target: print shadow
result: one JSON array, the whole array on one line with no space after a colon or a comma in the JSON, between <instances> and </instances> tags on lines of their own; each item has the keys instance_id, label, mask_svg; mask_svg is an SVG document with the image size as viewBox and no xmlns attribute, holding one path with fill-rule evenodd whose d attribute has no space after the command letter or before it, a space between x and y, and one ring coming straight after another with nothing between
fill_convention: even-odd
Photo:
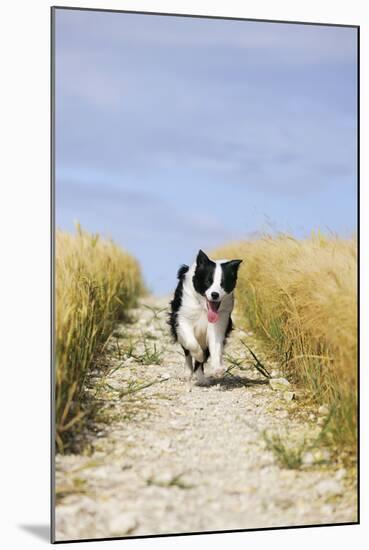
<instances>
[{"instance_id":1,"label":"print shadow","mask_svg":"<svg viewBox=\"0 0 369 550\"><path fill-rule=\"evenodd\" d=\"M33 535L39 539L44 540L42 541L50 542L50 526L45 524L31 524L27 525L19 525L19 528Z\"/></svg>"}]
</instances>

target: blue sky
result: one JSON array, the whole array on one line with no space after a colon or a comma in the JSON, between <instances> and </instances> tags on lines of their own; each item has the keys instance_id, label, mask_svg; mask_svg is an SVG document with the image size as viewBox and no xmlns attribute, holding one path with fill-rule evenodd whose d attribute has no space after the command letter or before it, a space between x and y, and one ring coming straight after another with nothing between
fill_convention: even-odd
<instances>
[{"instance_id":1,"label":"blue sky","mask_svg":"<svg viewBox=\"0 0 369 550\"><path fill-rule=\"evenodd\" d=\"M192 262L199 247L207 251L228 241L252 237L261 232L287 232L301 238L317 228L346 236L356 231L356 134L356 30L352 28L173 17L67 10L56 10L56 225L62 229L73 230L77 219L86 230L109 236L140 259L148 286L159 295L170 292L175 284L175 274L179 264Z\"/></svg>"}]
</instances>

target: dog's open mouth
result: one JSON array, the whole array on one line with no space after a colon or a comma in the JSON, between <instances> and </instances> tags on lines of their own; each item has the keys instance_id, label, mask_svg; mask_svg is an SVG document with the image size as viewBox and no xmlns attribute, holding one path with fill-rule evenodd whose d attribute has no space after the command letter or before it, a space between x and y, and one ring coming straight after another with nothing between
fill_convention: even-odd
<instances>
[{"instance_id":1,"label":"dog's open mouth","mask_svg":"<svg viewBox=\"0 0 369 550\"><path fill-rule=\"evenodd\" d=\"M206 300L207 304L208 314L208 321L211 323L215 323L219 320L219 315L218 310L220 306L220 302Z\"/></svg>"}]
</instances>

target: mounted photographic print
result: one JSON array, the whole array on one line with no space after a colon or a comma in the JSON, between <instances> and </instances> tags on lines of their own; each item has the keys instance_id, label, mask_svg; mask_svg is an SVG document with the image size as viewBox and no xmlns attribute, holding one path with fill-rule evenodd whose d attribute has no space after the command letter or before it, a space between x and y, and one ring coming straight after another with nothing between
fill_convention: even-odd
<instances>
[{"instance_id":1,"label":"mounted photographic print","mask_svg":"<svg viewBox=\"0 0 369 550\"><path fill-rule=\"evenodd\" d=\"M358 217L358 26L154 14L71 8L52 8L53 367L52 372L52 518L54 542L190 534L357 523L358 355L357 237Z\"/></svg>"}]
</instances>

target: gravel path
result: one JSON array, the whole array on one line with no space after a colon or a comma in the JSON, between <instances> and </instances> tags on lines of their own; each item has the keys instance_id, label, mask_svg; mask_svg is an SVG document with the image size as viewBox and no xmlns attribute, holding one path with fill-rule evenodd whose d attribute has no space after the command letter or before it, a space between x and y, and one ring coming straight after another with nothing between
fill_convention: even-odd
<instances>
[{"instance_id":1,"label":"gravel path","mask_svg":"<svg viewBox=\"0 0 369 550\"><path fill-rule=\"evenodd\" d=\"M87 437L89 442L82 455L56 456L57 505L56 510L56 540L159 534L350 522L356 521L356 492L353 472L347 470L328 450L303 447L303 441L314 441L321 429L326 411L308 406L299 389L291 387L285 392L273 390L269 385L253 383L248 380L264 380L252 365L252 358L240 340L246 341L275 377L280 375L277 365L267 362L253 334L236 329L228 340L226 364L233 369L223 377L212 378L208 387L189 386L182 353L179 346L171 341L166 321L166 300L148 298L133 313L134 323L119 325L109 340L103 365L96 369L89 381L91 397L99 402L104 419ZM302 457L302 467L286 468L281 452L273 452L266 441L265 433L278 434L288 457ZM240 369L233 363L241 360ZM210 375L210 365L204 369Z\"/></svg>"}]
</instances>

